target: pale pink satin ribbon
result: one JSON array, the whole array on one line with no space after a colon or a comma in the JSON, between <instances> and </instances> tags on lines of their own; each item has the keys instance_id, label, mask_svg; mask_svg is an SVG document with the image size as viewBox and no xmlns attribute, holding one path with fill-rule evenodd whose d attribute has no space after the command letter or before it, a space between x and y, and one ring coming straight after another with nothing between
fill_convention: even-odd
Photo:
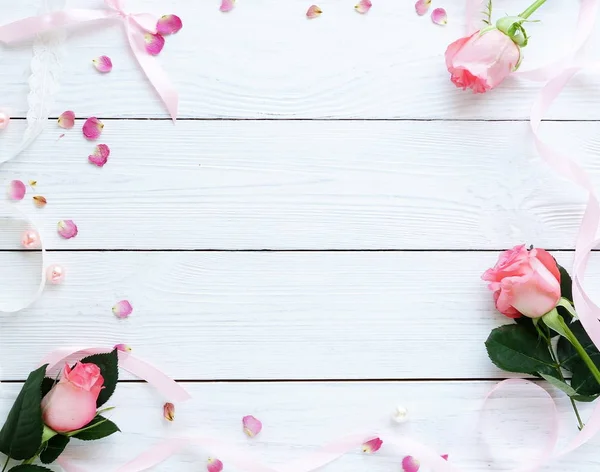
<instances>
[{"instance_id":1,"label":"pale pink satin ribbon","mask_svg":"<svg viewBox=\"0 0 600 472\"><path fill-rule=\"evenodd\" d=\"M105 0L107 10L74 9L52 12L44 15L22 19L0 27L0 43L11 44L31 39L40 33L57 28L68 28L100 20L118 19L123 21L130 46L140 66L165 105L172 119L176 120L178 109L178 93L168 76L158 63L156 58L149 54L145 48L144 33L156 33L157 18L152 15L144 13L128 13L124 8L124 0Z\"/></svg>"}]
</instances>

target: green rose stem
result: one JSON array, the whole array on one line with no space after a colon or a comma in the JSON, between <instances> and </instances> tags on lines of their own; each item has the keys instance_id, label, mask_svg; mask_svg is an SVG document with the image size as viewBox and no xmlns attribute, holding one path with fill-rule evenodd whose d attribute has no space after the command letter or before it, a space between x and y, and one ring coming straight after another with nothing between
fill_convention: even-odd
<instances>
[{"instance_id":1,"label":"green rose stem","mask_svg":"<svg viewBox=\"0 0 600 472\"><path fill-rule=\"evenodd\" d=\"M519 15L519 17L527 19L532 14L547 1L545 0L536 0L533 4L529 6L526 10Z\"/></svg>"}]
</instances>

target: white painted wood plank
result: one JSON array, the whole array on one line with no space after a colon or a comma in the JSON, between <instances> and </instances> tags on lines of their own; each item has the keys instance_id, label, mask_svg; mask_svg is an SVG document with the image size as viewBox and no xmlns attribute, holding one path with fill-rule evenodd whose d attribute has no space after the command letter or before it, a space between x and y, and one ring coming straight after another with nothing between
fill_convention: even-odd
<instances>
[{"instance_id":1,"label":"white painted wood plank","mask_svg":"<svg viewBox=\"0 0 600 472\"><path fill-rule=\"evenodd\" d=\"M443 56L447 45L464 34L464 0L457 0L446 5L450 23L445 27L434 26L427 15L420 18L414 13L414 1L377 0L368 15L357 15L353 2L320 1L325 14L313 21L306 20L305 13L310 3L303 0L260 0L241 2L227 15L218 11L219 0L202 1L174 0L167 5L159 0L128 0L128 7L133 11L148 11L158 14L175 12L183 18L185 26L179 34L169 38L159 59L176 84L181 96L181 117L298 118L501 118L505 119L526 118L539 84L512 78L495 91L484 96L476 96L458 90L450 83ZM88 27L71 35L64 64L63 86L55 109L57 115L66 109L74 109L78 114L119 117L165 117L166 113L132 57L120 24ZM532 41L524 51L524 69L546 63L567 48L575 29L578 2L547 2L537 17L542 23L527 25ZM16 51L0 49L0 81L3 85L2 106L12 106L21 117L26 113L26 82L30 54L25 46ZM590 75L576 80L552 110L553 118L600 119L600 90L597 76ZM13 2L3 13L3 23L36 13L38 1ZM116 66L109 75L97 74L90 61L100 54L109 55ZM496 17L518 13L523 7L523 1L508 0L495 3ZM79 0L70 4L79 7L102 7L102 0ZM597 48L590 48L588 58L598 60L600 53ZM600 32L596 31L590 45L598 44Z\"/></svg>"},{"instance_id":2,"label":"white painted wood plank","mask_svg":"<svg viewBox=\"0 0 600 472\"><path fill-rule=\"evenodd\" d=\"M110 404L118 407L109 414L124 432L103 440L87 443L72 441L66 452L88 471L110 470L152 446L157 447L161 440L194 431L207 434L234 444L242 450L258 455L265 463L276 466L309 454L319 445L352 432L390 427L389 415L399 403L409 409L410 421L393 429L437 448L464 471L505 470L514 463L511 459L533 453L531 447L538 447L547 433L547 413L540 404L541 397L525 390L505 401L495 400L489 404L489 413L503 420L495 422L488 441L496 447L490 456L485 456L485 449L468 429L475 421L482 399L493 386L492 382L395 382L365 383L288 383L250 384L241 383L185 384L194 398L187 403L176 405L176 421L169 424L162 418L162 400L143 384L120 384ZM377 454L370 456L354 451L325 469L332 472L348 472L367 468L374 472L397 471L402 456L413 451L399 451L385 444ZM600 440L596 439L562 461L543 469L548 472L571 470L585 472L597 470L597 449ZM204 471L206 461L211 453L198 447L191 447L152 470L165 471ZM555 392L559 407L562 430L561 438L571 438L577 433L574 416L565 397ZM252 413L263 421L264 427L259 436L249 441L241 431L241 417ZM0 391L0 417L4 417L20 386L3 384ZM499 459L499 469L489 467L494 456ZM242 470L225 461L225 470Z\"/></svg>"},{"instance_id":3,"label":"white painted wood plank","mask_svg":"<svg viewBox=\"0 0 600 472\"><path fill-rule=\"evenodd\" d=\"M49 351L75 343L83 347L129 343L139 355L163 368L177 379L314 379L495 378L507 376L490 364L483 344L492 329L509 321L494 310L492 298L479 276L496 261L497 253L367 252L277 253L125 253L52 253L50 260L64 264L69 278L63 286L49 287L41 300L33 307L17 315L4 315L0 351L3 379L24 380L25 372ZM22 253L0 253L0 301L12 300L32 289L36 268ZM110 309L120 299L130 299L135 311L128 320L116 320ZM589 286L591 296L599 296L600 263L590 267ZM570 269L572 253L558 253L559 260Z\"/></svg>"},{"instance_id":4,"label":"white painted wood plank","mask_svg":"<svg viewBox=\"0 0 600 472\"><path fill-rule=\"evenodd\" d=\"M18 206L40 225L49 248L72 249L264 249L362 249L369 248L440 249L502 248L524 241L551 248L572 248L586 201L585 193L562 179L540 161L533 147L528 123L509 122L180 122L174 127L167 121L107 121L102 139L113 150L108 164L101 170L86 162L94 147L76 128L59 141L60 129L53 123L29 152L3 168L0 189L16 178L39 181L36 192L46 196L49 203L42 211L32 206L32 190ZM544 123L543 131L550 143L573 154L585 165L600 186L600 169L597 158L600 148L599 123ZM77 238L65 242L56 233L56 222L62 219L74 219L81 230ZM18 249L18 233L0 236L1 248ZM16 144L24 123L16 123L7 132L7 145Z\"/></svg>"}]
</instances>

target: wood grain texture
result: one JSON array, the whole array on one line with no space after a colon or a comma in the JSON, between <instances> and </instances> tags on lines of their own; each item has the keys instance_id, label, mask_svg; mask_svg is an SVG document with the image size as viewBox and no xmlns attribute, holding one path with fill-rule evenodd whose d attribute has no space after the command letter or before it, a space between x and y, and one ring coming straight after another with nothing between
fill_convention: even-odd
<instances>
[{"instance_id":1,"label":"wood grain texture","mask_svg":"<svg viewBox=\"0 0 600 472\"><path fill-rule=\"evenodd\" d=\"M174 423L167 423L162 417L162 400L147 386L139 384L121 384L109 404L118 407L109 414L124 432L104 440L86 443L73 440L66 452L75 462L90 471L112 470L148 448L159 447L162 440L195 432L226 441L276 467L314 452L318 446L352 432L389 428L401 435L406 434L450 455L450 460L464 471L505 470L514 465L517 458L529 457L545 438L548 430L547 412L538 393L527 390L509 392L507 400L493 400L489 405L489 418L500 418L488 432L486 439L495 446L489 453L476 439L473 428L482 399L494 384L490 382L464 382L300 383L247 384L243 383L185 384L193 397L192 401L176 405L176 417ZM401 458L412 451L395 449L385 444L377 454L370 456L354 451L323 469L332 472L347 472L364 469L376 472L398 471ZM596 439L565 459L542 470L549 472L569 471L590 472L597 470L597 448L600 442ZM207 458L215 453L198 447L191 447L152 470L181 472L204 470ZM577 433L574 416L565 397L555 392L561 419L561 438L571 438ZM249 440L242 434L241 417L251 413L262 420L265 428L256 438ZM0 416L5 416L21 385L2 384L0 391ZM409 410L409 422L395 427L390 423L390 415L399 403ZM225 470L242 471L225 459Z\"/></svg>"},{"instance_id":2,"label":"wood grain texture","mask_svg":"<svg viewBox=\"0 0 600 472\"><path fill-rule=\"evenodd\" d=\"M492 298L479 276L498 258L495 252L478 253L380 252L288 253L52 253L50 261L62 263L69 271L66 284L49 288L34 308L3 319L0 353L3 379L20 380L48 352L60 346L111 346L119 342L130 344L139 355L162 368L176 379L355 379L500 378L506 376L489 362L483 343L492 329L509 321L494 310ZM13 300L31 287L37 269L24 253L0 253L0 286L4 287L0 301ZM117 320L110 309L120 299L130 299L135 311L128 320ZM600 264L591 265L588 283L591 297L599 295L597 288L600 277ZM557 253L559 260L570 269L573 253Z\"/></svg>"},{"instance_id":3,"label":"wood grain texture","mask_svg":"<svg viewBox=\"0 0 600 472\"><path fill-rule=\"evenodd\" d=\"M587 196L546 167L535 154L527 122L480 122L180 122L175 127L164 121L108 121L101 139L112 148L108 164L101 170L86 162L95 145L83 139L78 126L59 139L61 132L53 123L29 152L3 168L0 185L4 189L13 178L39 181L36 189L17 205L40 225L49 248L76 249L493 249L509 247L523 241L547 248L572 249ZM566 151L583 163L595 182L600 185L600 169L598 162L600 123L545 122L542 132L551 144ZM74 240L65 241L56 234L56 223L62 219L75 219L81 232ZM18 232L0 234L0 248L18 249ZM16 121L6 136L8 146L16 143L24 124ZM36 210L30 197L37 193L48 197L48 206Z\"/></svg>"},{"instance_id":4,"label":"wood grain texture","mask_svg":"<svg viewBox=\"0 0 600 472\"><path fill-rule=\"evenodd\" d=\"M319 3L325 14L311 22L304 17L309 4L303 0L260 0L240 2L231 13L218 12L219 0L202 1L172 0L166 5L160 0L128 0L128 7L133 11L148 11L159 15L173 11L182 17L185 25L181 33L169 38L159 59L174 81L181 95L180 117L237 118L456 118L506 119L527 118L533 97L541 85L513 77L492 93L480 97L458 90L450 83L443 56L448 44L464 34L464 0L458 0L447 5L449 23L445 28L432 24L429 16L419 17L414 13L414 1L378 0L367 16L354 12L355 1L324 0ZM167 117L166 113L129 52L122 25L115 24L87 26L71 33L67 48L61 92L55 108L57 115L66 109L74 109L79 116L144 117ZM524 69L546 63L567 49L575 28L577 12L573 2L548 2L536 17L541 23L526 26L532 40L524 52ZM11 106L20 117L25 115L29 55L25 46L19 46L16 51L6 47L0 50L0 81L3 85L2 106ZM550 112L553 118L600 119L600 108L588 105L600 101L597 75L585 75L575 80ZM2 22L12 21L36 13L38 8L34 0L13 3L3 14ZM102 54L110 55L115 66L111 74L101 75L92 68L91 60ZM521 0L506 0L495 4L497 19L507 13L516 14L524 7ZM102 0L70 1L72 7L102 7ZM598 60L598 48L590 47L587 58ZM600 32L596 32L589 45L599 44Z\"/></svg>"}]
</instances>

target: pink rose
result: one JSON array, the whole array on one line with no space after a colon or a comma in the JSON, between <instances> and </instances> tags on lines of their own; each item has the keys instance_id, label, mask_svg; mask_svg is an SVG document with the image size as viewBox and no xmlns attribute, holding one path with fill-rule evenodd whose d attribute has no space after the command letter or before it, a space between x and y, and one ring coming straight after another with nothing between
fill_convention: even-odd
<instances>
[{"instance_id":1,"label":"pink rose","mask_svg":"<svg viewBox=\"0 0 600 472\"><path fill-rule=\"evenodd\" d=\"M91 363L82 364L78 362L73 369L66 365L60 380L42 400L42 414L45 424L57 432L68 432L77 430L88 424L96 416L96 402L104 383L100 368L96 365Z\"/></svg>"},{"instance_id":2,"label":"pink rose","mask_svg":"<svg viewBox=\"0 0 600 472\"><path fill-rule=\"evenodd\" d=\"M446 63L448 70L451 74L451 79L454 84L462 89L471 88L474 93L483 93L499 85L508 75L514 71L520 60L520 48L514 43L512 39L497 29L493 29L483 34L479 31L468 37L464 37L450 44L445 53Z\"/></svg>"},{"instance_id":3,"label":"pink rose","mask_svg":"<svg viewBox=\"0 0 600 472\"><path fill-rule=\"evenodd\" d=\"M522 315L532 318L541 317L556 307L561 297L560 274L557 264L551 255L543 249L534 249L528 250L522 245L506 251L501 254L495 266L483 273L482 280L489 282L488 288L494 292L494 298L498 311L511 318L518 318Z\"/></svg>"}]
</instances>

